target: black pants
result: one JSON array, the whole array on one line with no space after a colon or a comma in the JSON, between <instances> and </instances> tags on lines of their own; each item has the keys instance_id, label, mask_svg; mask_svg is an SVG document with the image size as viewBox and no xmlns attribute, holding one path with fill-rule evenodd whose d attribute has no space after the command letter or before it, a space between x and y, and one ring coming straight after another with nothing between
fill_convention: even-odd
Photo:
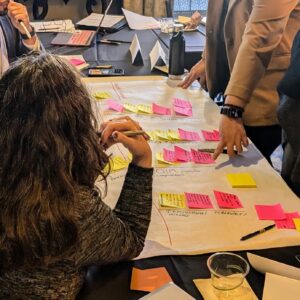
<instances>
[{"instance_id":1,"label":"black pants","mask_svg":"<svg viewBox=\"0 0 300 300\"><path fill-rule=\"evenodd\" d=\"M245 128L247 135L255 145L258 149L269 162L271 164L270 156L277 147L281 144L281 140L282 132L281 127L278 125L272 125L270 126L245 126Z\"/></svg>"}]
</instances>

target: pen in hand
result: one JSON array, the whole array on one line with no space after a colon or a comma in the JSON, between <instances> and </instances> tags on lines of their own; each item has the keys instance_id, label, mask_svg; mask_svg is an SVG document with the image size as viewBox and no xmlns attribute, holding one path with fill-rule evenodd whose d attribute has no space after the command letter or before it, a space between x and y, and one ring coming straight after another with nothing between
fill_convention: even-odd
<instances>
[{"instance_id":1,"label":"pen in hand","mask_svg":"<svg viewBox=\"0 0 300 300\"><path fill-rule=\"evenodd\" d=\"M244 236L239 240L243 241L249 239L265 232L275 227L275 224L271 224L273 225L270 225L260 230L258 230L249 234L248 234Z\"/></svg>"},{"instance_id":2,"label":"pen in hand","mask_svg":"<svg viewBox=\"0 0 300 300\"><path fill-rule=\"evenodd\" d=\"M23 21L20 20L18 21L21 26L23 29L25 33L29 40L31 37L31 35L25 25Z\"/></svg>"},{"instance_id":3,"label":"pen in hand","mask_svg":"<svg viewBox=\"0 0 300 300\"><path fill-rule=\"evenodd\" d=\"M134 137L139 135L143 135L146 139L147 136L149 138L148 134L145 131L141 130L137 130L135 131L121 131L121 133L128 137ZM97 132L97 134L101 139L101 132Z\"/></svg>"}]
</instances>

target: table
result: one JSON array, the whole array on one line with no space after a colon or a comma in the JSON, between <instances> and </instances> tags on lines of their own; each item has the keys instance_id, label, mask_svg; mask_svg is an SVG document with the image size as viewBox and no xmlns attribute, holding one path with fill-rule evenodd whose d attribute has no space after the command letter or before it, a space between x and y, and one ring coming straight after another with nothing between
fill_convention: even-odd
<instances>
[{"instance_id":1,"label":"table","mask_svg":"<svg viewBox=\"0 0 300 300\"><path fill-rule=\"evenodd\" d=\"M142 269L156 267L165 266L176 284L185 290L198 300L203 299L193 284L192 279L201 278L209 278L209 273L205 263L210 253L200 255L188 256L184 255L174 256L163 256L116 264L116 265L104 267L90 267L88 273L86 283L77 299L107 299L109 300L120 299L124 300L129 299L138 299L146 293L135 291L130 291L129 289L132 266ZM292 265L296 267L300 267L300 263L296 260L295 255L300 253L300 246L289 247L260 250L253 250L250 252ZM261 300L264 280L264 276L252 269L247 278L257 296ZM237 251L237 253L245 257L247 251ZM133 80L143 80L140 77ZM107 77L104 81L111 81ZM203 236L204 240L208 236ZM126 78L121 79L126 81ZM158 85L155 85L158 90Z\"/></svg>"}]
</instances>

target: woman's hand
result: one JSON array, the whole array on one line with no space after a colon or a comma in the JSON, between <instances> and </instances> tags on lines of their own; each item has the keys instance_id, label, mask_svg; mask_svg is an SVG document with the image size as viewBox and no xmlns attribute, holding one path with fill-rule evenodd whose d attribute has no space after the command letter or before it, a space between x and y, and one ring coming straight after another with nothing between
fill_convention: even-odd
<instances>
[{"instance_id":1,"label":"woman's hand","mask_svg":"<svg viewBox=\"0 0 300 300\"><path fill-rule=\"evenodd\" d=\"M131 153L133 157L132 161L135 165L146 168L152 168L152 154L151 149L147 141L147 136L140 135L133 137L128 137L121 132L124 131L133 131L142 130L138 123L126 116L127 117L116 118L109 121L101 124L101 144L106 147L110 147L112 145L116 143L122 143Z\"/></svg>"},{"instance_id":2,"label":"woman's hand","mask_svg":"<svg viewBox=\"0 0 300 300\"><path fill-rule=\"evenodd\" d=\"M203 89L207 91L206 79L205 62L202 58L198 63L193 66L189 73L185 78L178 86L182 87L183 89L187 89L195 80L199 79L200 84Z\"/></svg>"}]
</instances>

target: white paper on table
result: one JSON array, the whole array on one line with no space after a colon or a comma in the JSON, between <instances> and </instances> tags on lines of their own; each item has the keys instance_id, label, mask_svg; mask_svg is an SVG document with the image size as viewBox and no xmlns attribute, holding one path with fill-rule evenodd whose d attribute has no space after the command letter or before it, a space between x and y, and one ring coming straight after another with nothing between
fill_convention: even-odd
<instances>
[{"instance_id":1,"label":"white paper on table","mask_svg":"<svg viewBox=\"0 0 300 300\"><path fill-rule=\"evenodd\" d=\"M67 19L68 20L58 20L48 21L34 22L30 22L31 26L33 26L36 32L74 32L75 30L75 28L73 23L71 20Z\"/></svg>"},{"instance_id":2,"label":"white paper on table","mask_svg":"<svg viewBox=\"0 0 300 300\"><path fill-rule=\"evenodd\" d=\"M131 52L132 60L132 64L136 64L144 62L143 61L141 49L137 34L135 34L131 44L129 48L130 54Z\"/></svg>"},{"instance_id":3,"label":"white paper on table","mask_svg":"<svg viewBox=\"0 0 300 300\"><path fill-rule=\"evenodd\" d=\"M299 300L300 296L300 281L298 280L293 279L277 275L276 274L266 273L265 283L264 287L263 296L263 300L281 300L285 299L292 300Z\"/></svg>"},{"instance_id":4,"label":"white paper on table","mask_svg":"<svg viewBox=\"0 0 300 300\"><path fill-rule=\"evenodd\" d=\"M143 297L139 299L142 300L165 300L169 299L184 300L195 300L195 298L194 298L187 293L172 282L171 282L164 285L158 289Z\"/></svg>"},{"instance_id":5,"label":"white paper on table","mask_svg":"<svg viewBox=\"0 0 300 300\"><path fill-rule=\"evenodd\" d=\"M298 268L282 263L250 253L248 251L247 256L249 261L252 267L261 273L271 273L291 278L298 280L300 280L300 268Z\"/></svg>"},{"instance_id":6,"label":"white paper on table","mask_svg":"<svg viewBox=\"0 0 300 300\"><path fill-rule=\"evenodd\" d=\"M166 55L159 42L158 40L155 45L151 51L149 55L150 57L151 66L151 70L153 69L156 64L157 64L159 60L162 60L165 66L166 64Z\"/></svg>"},{"instance_id":7,"label":"white paper on table","mask_svg":"<svg viewBox=\"0 0 300 300\"><path fill-rule=\"evenodd\" d=\"M98 27L103 17L103 14L91 13L90 15L76 23L78 25L85 26ZM106 15L103 21L101 26L106 28L110 28L112 27L124 19L124 16L116 15Z\"/></svg>"},{"instance_id":8,"label":"white paper on table","mask_svg":"<svg viewBox=\"0 0 300 300\"><path fill-rule=\"evenodd\" d=\"M135 13L134 13L123 8L122 9L123 13L125 17L130 28L131 29L137 30L154 29L159 29L160 27L160 23L152 17L145 16Z\"/></svg>"}]
</instances>

